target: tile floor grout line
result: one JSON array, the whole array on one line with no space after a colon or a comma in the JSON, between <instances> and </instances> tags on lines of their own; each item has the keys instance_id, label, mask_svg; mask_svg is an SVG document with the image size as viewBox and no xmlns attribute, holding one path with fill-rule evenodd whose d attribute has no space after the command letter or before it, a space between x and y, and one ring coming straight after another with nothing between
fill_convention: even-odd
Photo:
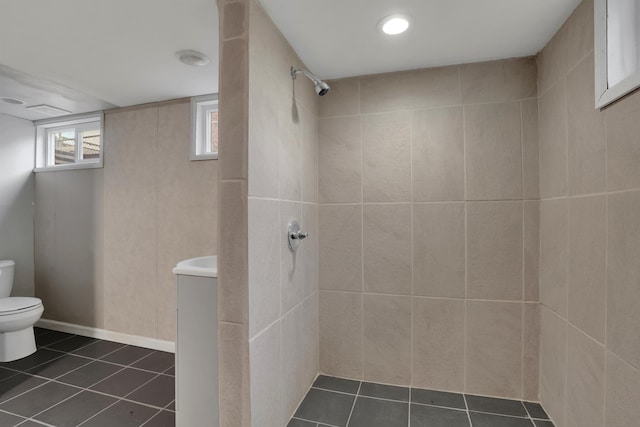
<instances>
[{"instance_id":1,"label":"tile floor grout line","mask_svg":"<svg viewBox=\"0 0 640 427\"><path fill-rule=\"evenodd\" d=\"M360 382L356 395L355 395L351 410L347 419L347 421L345 425L345 427L349 427L349 423L350 423L353 412L355 408L356 403L360 393L360 390L362 386L362 382Z\"/></svg>"},{"instance_id":2,"label":"tile floor grout line","mask_svg":"<svg viewBox=\"0 0 640 427\"><path fill-rule=\"evenodd\" d=\"M28 417L29 419L33 418L35 420L39 422L43 422L34 418L35 417L64 402L82 393L84 391L82 390L78 390L77 392L58 402L50 406L45 409L34 414ZM52 383L55 381L51 381Z\"/></svg>"},{"instance_id":3,"label":"tile floor grout line","mask_svg":"<svg viewBox=\"0 0 640 427\"><path fill-rule=\"evenodd\" d=\"M142 424L141 423L140 427L144 427L144 425L146 425L153 419L161 413L164 411L161 409L152 416Z\"/></svg>"},{"instance_id":4,"label":"tile floor grout line","mask_svg":"<svg viewBox=\"0 0 640 427\"><path fill-rule=\"evenodd\" d=\"M464 394L462 394L465 405L466 410L465 410L469 424L470 427L474 426L473 425L472 420L471 422L469 407L467 401L466 394L462 393Z\"/></svg>"}]
</instances>

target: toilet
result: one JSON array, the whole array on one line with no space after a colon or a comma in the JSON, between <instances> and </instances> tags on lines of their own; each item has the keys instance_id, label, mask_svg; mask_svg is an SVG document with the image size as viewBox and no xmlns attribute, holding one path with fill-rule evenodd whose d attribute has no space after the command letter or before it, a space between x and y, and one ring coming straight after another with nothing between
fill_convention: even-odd
<instances>
[{"instance_id":1,"label":"toilet","mask_svg":"<svg viewBox=\"0 0 640 427\"><path fill-rule=\"evenodd\" d=\"M41 299L26 297L10 297L13 283L15 264L12 260L0 260L0 362L8 362L28 356L36 351L36 347L33 326L40 318L44 310Z\"/></svg>"}]
</instances>

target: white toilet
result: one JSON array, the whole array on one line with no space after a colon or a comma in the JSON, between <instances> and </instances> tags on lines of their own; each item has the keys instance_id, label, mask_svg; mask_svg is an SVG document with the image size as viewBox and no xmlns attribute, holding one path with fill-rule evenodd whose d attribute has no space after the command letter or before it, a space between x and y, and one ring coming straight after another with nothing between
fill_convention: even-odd
<instances>
[{"instance_id":1,"label":"white toilet","mask_svg":"<svg viewBox=\"0 0 640 427\"><path fill-rule=\"evenodd\" d=\"M16 360L28 356L36 351L36 347L33 326L40 318L44 310L41 300L37 298L23 297L10 297L13 284L15 262L10 260L0 260L0 362L6 362Z\"/></svg>"}]
</instances>

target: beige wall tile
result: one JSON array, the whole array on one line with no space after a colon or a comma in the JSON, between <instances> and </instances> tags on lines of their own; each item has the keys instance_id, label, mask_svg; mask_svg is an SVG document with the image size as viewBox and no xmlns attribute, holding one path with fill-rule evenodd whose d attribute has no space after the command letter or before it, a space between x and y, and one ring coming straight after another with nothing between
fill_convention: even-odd
<instances>
[{"instance_id":1,"label":"beige wall tile","mask_svg":"<svg viewBox=\"0 0 640 427\"><path fill-rule=\"evenodd\" d=\"M640 417L640 406L637 398L640 394L640 372L624 362L610 352L607 356L606 377L606 412L605 427L625 427L635 425Z\"/></svg>"},{"instance_id":2,"label":"beige wall tile","mask_svg":"<svg viewBox=\"0 0 640 427\"><path fill-rule=\"evenodd\" d=\"M460 104L460 100L458 76L458 66L446 67L385 74L365 77L360 79L360 107L361 113L371 113L388 112L415 108L456 105Z\"/></svg>"},{"instance_id":3,"label":"beige wall tile","mask_svg":"<svg viewBox=\"0 0 640 427\"><path fill-rule=\"evenodd\" d=\"M526 199L537 199L540 197L539 186L539 148L538 125L538 99L531 99L522 101L521 106L522 110L523 142L523 197Z\"/></svg>"},{"instance_id":4,"label":"beige wall tile","mask_svg":"<svg viewBox=\"0 0 640 427\"><path fill-rule=\"evenodd\" d=\"M278 198L279 194L279 119L278 96L271 91L275 81L266 73L251 67L250 77L251 83L249 92L250 110L248 153L249 177L249 196Z\"/></svg>"},{"instance_id":5,"label":"beige wall tile","mask_svg":"<svg viewBox=\"0 0 640 427\"><path fill-rule=\"evenodd\" d=\"M576 8L566 24L568 52L568 56L567 61L570 67L574 66L587 54L594 49L594 16L593 11L594 9L593 0L583 0Z\"/></svg>"},{"instance_id":6,"label":"beige wall tile","mask_svg":"<svg viewBox=\"0 0 640 427\"><path fill-rule=\"evenodd\" d=\"M512 59L460 65L461 80L462 102L466 104L474 103L509 101L535 97L537 93L536 80L536 62L534 57Z\"/></svg>"},{"instance_id":7,"label":"beige wall tile","mask_svg":"<svg viewBox=\"0 0 640 427\"><path fill-rule=\"evenodd\" d=\"M218 260L218 284L219 288L218 315L219 320L243 324L247 324L248 300L248 211L247 186L245 181L219 181L219 225L219 244L220 256Z\"/></svg>"},{"instance_id":8,"label":"beige wall tile","mask_svg":"<svg viewBox=\"0 0 640 427\"><path fill-rule=\"evenodd\" d=\"M488 104L472 106L465 106L465 142L466 164L466 183L467 199L474 200L522 199L522 132L520 102L500 104Z\"/></svg>"},{"instance_id":9,"label":"beige wall tile","mask_svg":"<svg viewBox=\"0 0 640 427\"><path fill-rule=\"evenodd\" d=\"M300 400L316 378L320 370L319 365L319 292L315 292L313 295L304 300L302 304L304 332L303 343L302 347L303 351L303 363L304 367L302 379L305 385Z\"/></svg>"},{"instance_id":10,"label":"beige wall tile","mask_svg":"<svg viewBox=\"0 0 640 427\"><path fill-rule=\"evenodd\" d=\"M274 201L250 198L248 202L248 227L250 239L248 244L249 286L249 337L253 337L277 319L280 315L280 256L281 242L283 233L280 224L280 202Z\"/></svg>"},{"instance_id":11,"label":"beige wall tile","mask_svg":"<svg viewBox=\"0 0 640 427\"><path fill-rule=\"evenodd\" d=\"M320 238L319 229L319 217L318 206L314 204L306 204L302 205L301 229L309 234L309 237L302 243L298 250L301 254L303 265L303 286L302 291L303 299L318 291L319 287L319 242Z\"/></svg>"},{"instance_id":12,"label":"beige wall tile","mask_svg":"<svg viewBox=\"0 0 640 427\"><path fill-rule=\"evenodd\" d=\"M371 113L387 112L410 109L414 106L414 74L411 72L400 72L364 77L360 78L360 113Z\"/></svg>"},{"instance_id":13,"label":"beige wall tile","mask_svg":"<svg viewBox=\"0 0 640 427\"><path fill-rule=\"evenodd\" d=\"M465 302L461 300L445 299L413 298L413 356L412 385L418 387L442 390L460 391L464 390L464 370Z\"/></svg>"},{"instance_id":14,"label":"beige wall tile","mask_svg":"<svg viewBox=\"0 0 640 427\"><path fill-rule=\"evenodd\" d=\"M304 350L305 339L304 316L303 305L299 304L282 318L281 322L282 334L282 379L283 386L282 391L283 395L282 400L282 413L285 420L288 421L295 411L298 405L306 393L310 384L306 383Z\"/></svg>"},{"instance_id":15,"label":"beige wall tile","mask_svg":"<svg viewBox=\"0 0 640 427\"><path fill-rule=\"evenodd\" d=\"M413 204L413 267L414 295L444 297L465 298L465 210L464 203L435 203L431 204Z\"/></svg>"},{"instance_id":16,"label":"beige wall tile","mask_svg":"<svg viewBox=\"0 0 640 427\"><path fill-rule=\"evenodd\" d=\"M363 370L363 341L362 294L358 293L335 292L331 291L320 291L319 307L320 341L320 371L325 374L348 378L361 379Z\"/></svg>"},{"instance_id":17,"label":"beige wall tile","mask_svg":"<svg viewBox=\"0 0 640 427\"><path fill-rule=\"evenodd\" d=\"M220 179L247 179L248 161L248 154L247 127L249 122L248 105L247 101L249 90L248 80L249 76L249 64L248 43L246 39L237 38L222 43L220 59L220 96L219 100L221 107L219 113L220 123L227 123L219 127L219 140L229 142L219 144L219 158L225 160L220 162Z\"/></svg>"},{"instance_id":18,"label":"beige wall tile","mask_svg":"<svg viewBox=\"0 0 640 427\"><path fill-rule=\"evenodd\" d=\"M562 77L563 77L570 68L568 46L568 35L567 24L564 24L539 54L537 59L538 67L538 96L542 96L546 92Z\"/></svg>"},{"instance_id":19,"label":"beige wall tile","mask_svg":"<svg viewBox=\"0 0 640 427\"><path fill-rule=\"evenodd\" d=\"M468 271L467 286L467 297L478 299L523 300L523 202L478 202L467 204L467 267Z\"/></svg>"},{"instance_id":20,"label":"beige wall tile","mask_svg":"<svg viewBox=\"0 0 640 427\"><path fill-rule=\"evenodd\" d=\"M303 202L318 203L318 122L317 117L307 110L302 108L301 113L301 198Z\"/></svg>"},{"instance_id":21,"label":"beige wall tile","mask_svg":"<svg viewBox=\"0 0 640 427\"><path fill-rule=\"evenodd\" d=\"M606 200L605 196L572 198L570 202L569 233L569 258L568 319L581 330L600 342L604 344L605 332L606 300Z\"/></svg>"},{"instance_id":22,"label":"beige wall tile","mask_svg":"<svg viewBox=\"0 0 640 427\"><path fill-rule=\"evenodd\" d=\"M555 86L539 99L539 139L540 175L540 197L545 198L567 195L568 173L567 158L568 154L567 137L567 120L566 79L561 79Z\"/></svg>"},{"instance_id":23,"label":"beige wall tile","mask_svg":"<svg viewBox=\"0 0 640 427\"><path fill-rule=\"evenodd\" d=\"M319 138L318 143L319 181L319 201L325 203L354 202L362 201L362 140L361 117L352 117L321 119L318 123Z\"/></svg>"},{"instance_id":24,"label":"beige wall tile","mask_svg":"<svg viewBox=\"0 0 640 427\"><path fill-rule=\"evenodd\" d=\"M282 356L281 348L282 344L280 326L279 322L269 327L251 341L249 345L250 357L251 393L251 422L253 426L280 427L285 424L285 415L282 410L283 387Z\"/></svg>"},{"instance_id":25,"label":"beige wall tile","mask_svg":"<svg viewBox=\"0 0 640 427\"><path fill-rule=\"evenodd\" d=\"M539 260L540 246L540 202L536 201L524 201L524 299L527 301L539 301L539 293L540 285L539 274L540 264Z\"/></svg>"},{"instance_id":26,"label":"beige wall tile","mask_svg":"<svg viewBox=\"0 0 640 427\"><path fill-rule=\"evenodd\" d=\"M638 144L638 135L640 131L640 122L637 117L640 112L640 98L637 94L622 99L607 109L607 185L609 191L628 189L640 187L640 169L638 165L640 161L640 144Z\"/></svg>"},{"instance_id":27,"label":"beige wall tile","mask_svg":"<svg viewBox=\"0 0 640 427\"><path fill-rule=\"evenodd\" d=\"M459 66L442 67L417 70L413 72L412 93L414 99L413 104L414 108L434 107L456 105L461 104L460 94L459 73Z\"/></svg>"},{"instance_id":28,"label":"beige wall tile","mask_svg":"<svg viewBox=\"0 0 640 427\"><path fill-rule=\"evenodd\" d=\"M541 311L540 367L540 400L549 415L557 427L566 427L565 420L567 354L567 322L543 305Z\"/></svg>"},{"instance_id":29,"label":"beige wall tile","mask_svg":"<svg viewBox=\"0 0 640 427\"><path fill-rule=\"evenodd\" d=\"M529 401L539 401L539 366L540 344L540 303L525 303L523 317L523 399Z\"/></svg>"},{"instance_id":30,"label":"beige wall tile","mask_svg":"<svg viewBox=\"0 0 640 427\"><path fill-rule=\"evenodd\" d=\"M320 206L319 211L320 236L319 263L320 268L319 277L320 289L328 289L361 292L362 288L362 205L333 205L331 206Z\"/></svg>"},{"instance_id":31,"label":"beige wall tile","mask_svg":"<svg viewBox=\"0 0 640 427\"><path fill-rule=\"evenodd\" d=\"M467 301L467 320L466 380L466 389L469 393L516 398L521 398L522 391L522 303L495 302L481 301Z\"/></svg>"},{"instance_id":32,"label":"beige wall tile","mask_svg":"<svg viewBox=\"0 0 640 427\"><path fill-rule=\"evenodd\" d=\"M247 28L247 20L248 14L246 10L247 6L244 2L233 2L224 4L224 10L223 15L224 19L222 23L222 27L223 40L225 40L240 36L244 34Z\"/></svg>"},{"instance_id":33,"label":"beige wall tile","mask_svg":"<svg viewBox=\"0 0 640 427\"><path fill-rule=\"evenodd\" d=\"M574 327L569 327L568 334L567 386L566 427L604 427L604 388L605 366L605 351L604 347L590 338Z\"/></svg>"},{"instance_id":34,"label":"beige wall tile","mask_svg":"<svg viewBox=\"0 0 640 427\"><path fill-rule=\"evenodd\" d=\"M421 110L413 112L412 135L412 157L413 201L435 201L464 200L464 151L463 116L461 106L450 108Z\"/></svg>"},{"instance_id":35,"label":"beige wall tile","mask_svg":"<svg viewBox=\"0 0 640 427\"><path fill-rule=\"evenodd\" d=\"M363 138L363 197L365 202L398 202L411 200L411 157L411 114L407 112L363 116L362 120Z\"/></svg>"},{"instance_id":36,"label":"beige wall tile","mask_svg":"<svg viewBox=\"0 0 640 427\"><path fill-rule=\"evenodd\" d=\"M286 231L290 222L295 219L300 223L302 214L301 204L292 202L281 202L280 207L280 221L279 234L281 262L281 270L280 279L281 287L280 291L281 301L280 305L281 309L281 315L285 314L303 299L304 268L303 253L301 250L295 251L291 251L288 246L288 241Z\"/></svg>"},{"instance_id":37,"label":"beige wall tile","mask_svg":"<svg viewBox=\"0 0 640 427\"><path fill-rule=\"evenodd\" d=\"M330 96L323 96L318 101L319 117L325 117L340 116L355 115L360 113L360 78L348 78L346 79L333 80L327 82L331 88L330 92Z\"/></svg>"},{"instance_id":38,"label":"beige wall tile","mask_svg":"<svg viewBox=\"0 0 640 427\"><path fill-rule=\"evenodd\" d=\"M411 295L412 288L411 269L411 204L386 204L384 205L364 205L363 210L364 288L364 292L403 295Z\"/></svg>"},{"instance_id":39,"label":"beige wall tile","mask_svg":"<svg viewBox=\"0 0 640 427\"><path fill-rule=\"evenodd\" d=\"M156 171L157 154L156 137L158 126L158 107L149 107L140 109L108 114L105 118L105 134L109 139L108 166L104 172L105 199L104 212L104 235L105 293L105 328L136 335L154 337L157 332L157 314L156 263L157 235L156 208L157 204Z\"/></svg>"},{"instance_id":40,"label":"beige wall tile","mask_svg":"<svg viewBox=\"0 0 640 427\"><path fill-rule=\"evenodd\" d=\"M578 194L597 193L605 191L606 172L605 121L605 114L593 108L595 103L593 86L594 78L594 61L592 53L584 59L567 77L568 137L569 167L569 189L571 194Z\"/></svg>"},{"instance_id":41,"label":"beige wall tile","mask_svg":"<svg viewBox=\"0 0 640 427\"><path fill-rule=\"evenodd\" d=\"M640 257L640 224L640 191L608 195L607 274L608 285L607 290L607 344L610 350L623 359L637 368L640 367L640 337L638 333L638 326L640 322L640 310L638 310L638 301L640 301Z\"/></svg>"},{"instance_id":42,"label":"beige wall tile","mask_svg":"<svg viewBox=\"0 0 640 427\"><path fill-rule=\"evenodd\" d=\"M567 302L568 240L568 199L556 199L540 201L540 301L548 307L563 316L567 316Z\"/></svg>"},{"instance_id":43,"label":"beige wall tile","mask_svg":"<svg viewBox=\"0 0 640 427\"><path fill-rule=\"evenodd\" d=\"M234 323L219 322L219 355L218 366L220 391L224 389L224 393L220 393L220 426L232 426L248 427L252 425L251 420L250 355L246 325Z\"/></svg>"},{"instance_id":44,"label":"beige wall tile","mask_svg":"<svg viewBox=\"0 0 640 427\"><path fill-rule=\"evenodd\" d=\"M279 152L279 186L280 184L279 198L285 200L301 201L301 136L300 131L301 109L292 103L292 99L284 99L280 96L279 133L280 137Z\"/></svg>"},{"instance_id":45,"label":"beige wall tile","mask_svg":"<svg viewBox=\"0 0 640 427\"><path fill-rule=\"evenodd\" d=\"M409 385L411 378L411 297L364 294L363 313L363 361L364 377L367 381L404 385Z\"/></svg>"}]
</instances>

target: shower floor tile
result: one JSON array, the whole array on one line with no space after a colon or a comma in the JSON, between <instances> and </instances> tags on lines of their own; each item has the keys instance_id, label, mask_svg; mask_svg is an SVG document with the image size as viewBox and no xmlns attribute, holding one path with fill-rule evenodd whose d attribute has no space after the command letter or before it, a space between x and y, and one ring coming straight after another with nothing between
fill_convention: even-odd
<instances>
[{"instance_id":1,"label":"shower floor tile","mask_svg":"<svg viewBox=\"0 0 640 427\"><path fill-rule=\"evenodd\" d=\"M301 403L287 427L469 427L554 427L541 405L536 403L414 388L393 386L344 379L321 375L316 380Z\"/></svg>"},{"instance_id":2,"label":"shower floor tile","mask_svg":"<svg viewBox=\"0 0 640 427\"><path fill-rule=\"evenodd\" d=\"M92 426L175 427L174 355L170 353L163 352L39 328L35 328L37 352L21 360L0 364L0 426L46 426L65 427Z\"/></svg>"}]
</instances>

